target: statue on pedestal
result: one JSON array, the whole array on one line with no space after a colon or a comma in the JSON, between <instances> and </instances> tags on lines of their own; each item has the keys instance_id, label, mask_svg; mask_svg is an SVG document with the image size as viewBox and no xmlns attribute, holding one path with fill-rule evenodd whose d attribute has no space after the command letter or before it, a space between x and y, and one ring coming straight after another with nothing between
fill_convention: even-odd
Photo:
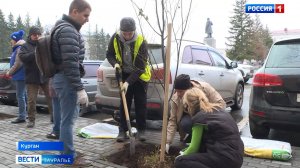
<instances>
[{"instance_id":1,"label":"statue on pedestal","mask_svg":"<svg viewBox=\"0 0 300 168\"><path fill-rule=\"evenodd\" d=\"M212 27L213 23L211 22L209 18L207 18L206 27L205 28L205 32L207 35L206 39L207 38L212 38Z\"/></svg>"}]
</instances>

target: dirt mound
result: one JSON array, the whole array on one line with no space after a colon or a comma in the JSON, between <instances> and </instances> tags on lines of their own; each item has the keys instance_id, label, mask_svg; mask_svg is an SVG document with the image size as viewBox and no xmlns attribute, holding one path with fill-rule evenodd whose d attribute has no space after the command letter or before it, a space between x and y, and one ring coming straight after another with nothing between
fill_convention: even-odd
<instances>
[{"instance_id":1,"label":"dirt mound","mask_svg":"<svg viewBox=\"0 0 300 168\"><path fill-rule=\"evenodd\" d=\"M165 162L161 163L160 162L160 146L158 145L150 144L146 143L136 144L136 151L134 155L130 157L129 152L129 144L126 144L123 150L117 153L111 155L107 157L108 161L116 164L119 165L125 166L129 168L169 168L174 167L174 161L176 156L179 155L180 148L172 147L170 150L168 155L165 155Z\"/></svg>"}]
</instances>

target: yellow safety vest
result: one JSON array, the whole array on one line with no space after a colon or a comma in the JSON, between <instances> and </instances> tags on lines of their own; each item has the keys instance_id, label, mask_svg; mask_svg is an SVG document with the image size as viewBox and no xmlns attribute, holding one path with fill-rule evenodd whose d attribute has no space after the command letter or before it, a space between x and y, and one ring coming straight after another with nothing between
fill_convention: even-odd
<instances>
[{"instance_id":1,"label":"yellow safety vest","mask_svg":"<svg viewBox=\"0 0 300 168\"><path fill-rule=\"evenodd\" d=\"M143 42L144 39L142 35L138 35L134 45L134 51L133 56L134 56L133 60L133 64L135 64L135 60L138 54L139 50L140 47ZM151 76L151 69L149 64L149 60L148 59L145 68L145 72L142 74L141 74L139 78L144 81L147 82L150 80ZM116 36L114 39L114 48L116 55L116 59L120 64L121 67L122 65L122 59L121 55L117 41Z\"/></svg>"}]
</instances>

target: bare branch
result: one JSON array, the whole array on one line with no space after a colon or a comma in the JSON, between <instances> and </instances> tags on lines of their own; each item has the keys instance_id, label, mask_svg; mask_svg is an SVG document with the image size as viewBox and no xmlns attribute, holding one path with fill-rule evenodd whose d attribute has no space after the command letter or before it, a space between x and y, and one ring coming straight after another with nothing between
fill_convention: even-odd
<instances>
[{"instance_id":1,"label":"bare branch","mask_svg":"<svg viewBox=\"0 0 300 168\"><path fill-rule=\"evenodd\" d=\"M162 32L163 31L161 27L160 22L158 10L157 0L155 0L155 5L156 13L157 21L160 32Z\"/></svg>"},{"instance_id":2,"label":"bare branch","mask_svg":"<svg viewBox=\"0 0 300 168\"><path fill-rule=\"evenodd\" d=\"M135 6L137 8L139 12L138 14L136 13L138 18L138 16L139 16L143 17L150 27L156 34L160 36L161 34L155 30L155 28L150 24L148 16L145 15L142 8L141 8L132 0L131 1L133 5L133 8Z\"/></svg>"}]
</instances>

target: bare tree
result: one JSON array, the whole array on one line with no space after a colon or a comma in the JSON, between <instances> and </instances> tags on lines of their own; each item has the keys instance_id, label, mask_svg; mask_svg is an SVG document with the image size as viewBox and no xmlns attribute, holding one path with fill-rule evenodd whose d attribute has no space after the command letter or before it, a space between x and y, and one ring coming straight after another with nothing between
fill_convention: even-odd
<instances>
[{"instance_id":1,"label":"bare tree","mask_svg":"<svg viewBox=\"0 0 300 168\"><path fill-rule=\"evenodd\" d=\"M141 7L133 0L131 0L133 7L138 18L139 25L142 33L144 36L144 28L142 23L145 22L150 28L153 32L160 40L160 44L164 47L166 36L166 27L167 23L173 23L172 30L172 37L176 43L175 43L177 52L177 64L176 68L175 77L177 76L179 55L181 46L181 42L185 33L188 24L189 18L191 12L192 2L193 0L186 1L180 0L154 0L153 6L147 4L143 5L146 7ZM146 8L155 9L155 18L151 18L144 12ZM162 59L165 68L165 48L161 47ZM164 82L160 80L160 82L164 89ZM153 67L152 63L152 69L156 68L158 67ZM152 75L160 75L155 73ZM166 74L163 75L166 76Z\"/></svg>"}]
</instances>

